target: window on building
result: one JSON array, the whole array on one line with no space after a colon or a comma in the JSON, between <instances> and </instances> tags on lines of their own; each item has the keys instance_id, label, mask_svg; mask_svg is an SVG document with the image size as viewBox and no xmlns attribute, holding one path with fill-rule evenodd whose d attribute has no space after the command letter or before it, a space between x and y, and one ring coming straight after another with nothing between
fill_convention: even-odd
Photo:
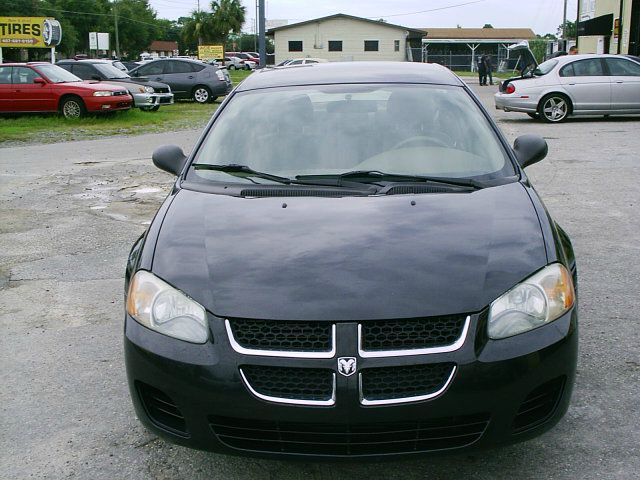
<instances>
[{"instance_id":1,"label":"window on building","mask_svg":"<svg viewBox=\"0 0 640 480\"><path fill-rule=\"evenodd\" d=\"M342 45L342 41L329 40L328 43L328 51L332 52L341 52L343 49Z\"/></svg>"},{"instance_id":2,"label":"window on building","mask_svg":"<svg viewBox=\"0 0 640 480\"><path fill-rule=\"evenodd\" d=\"M303 50L303 42L301 41L289 41L288 44L290 53L291 52L302 52Z\"/></svg>"},{"instance_id":3,"label":"window on building","mask_svg":"<svg viewBox=\"0 0 640 480\"><path fill-rule=\"evenodd\" d=\"M379 41L375 40L365 40L364 43L364 51L378 51L379 49L378 44L379 46Z\"/></svg>"},{"instance_id":4,"label":"window on building","mask_svg":"<svg viewBox=\"0 0 640 480\"><path fill-rule=\"evenodd\" d=\"M394 40L394 50L395 52L399 52L400 50L400 41L398 40Z\"/></svg>"}]
</instances>

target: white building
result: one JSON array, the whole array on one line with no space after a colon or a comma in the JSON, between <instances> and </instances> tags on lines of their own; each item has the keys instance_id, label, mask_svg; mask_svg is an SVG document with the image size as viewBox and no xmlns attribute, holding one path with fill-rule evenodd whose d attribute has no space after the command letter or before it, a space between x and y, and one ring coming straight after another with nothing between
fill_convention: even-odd
<instances>
[{"instance_id":1,"label":"white building","mask_svg":"<svg viewBox=\"0 0 640 480\"><path fill-rule=\"evenodd\" d=\"M398 61L421 61L420 47L422 38L426 35L424 31L379 21L342 14L337 14L271 29L266 33L274 38L275 54L275 63L294 58L314 57L326 59L330 61L356 61L375 60Z\"/></svg>"}]
</instances>

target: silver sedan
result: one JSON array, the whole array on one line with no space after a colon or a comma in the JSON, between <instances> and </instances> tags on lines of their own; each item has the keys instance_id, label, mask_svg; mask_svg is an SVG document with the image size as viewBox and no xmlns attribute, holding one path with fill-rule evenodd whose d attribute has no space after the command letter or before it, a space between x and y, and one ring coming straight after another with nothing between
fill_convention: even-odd
<instances>
[{"instance_id":1,"label":"silver sedan","mask_svg":"<svg viewBox=\"0 0 640 480\"><path fill-rule=\"evenodd\" d=\"M640 59L631 56L586 54L588 55L570 55L553 58L546 61L522 76L507 80L501 84L499 92L494 95L496 108L506 111L522 112L551 123L561 122L571 115L611 115L640 114Z\"/></svg>"}]
</instances>

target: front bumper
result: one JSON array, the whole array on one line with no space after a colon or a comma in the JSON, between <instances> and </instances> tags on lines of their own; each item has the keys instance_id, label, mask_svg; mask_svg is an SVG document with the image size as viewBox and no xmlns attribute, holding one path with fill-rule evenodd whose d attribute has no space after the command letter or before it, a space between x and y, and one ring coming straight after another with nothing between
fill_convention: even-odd
<instances>
[{"instance_id":1,"label":"front bumper","mask_svg":"<svg viewBox=\"0 0 640 480\"><path fill-rule=\"evenodd\" d=\"M314 359L250 356L239 353L232 347L222 319L209 315L213 343L197 345L179 341L149 330L127 316L125 320L125 357L132 399L139 418L148 429L174 443L203 450L259 456L318 457L378 457L478 449L521 441L539 435L556 424L568 409L577 360L577 313L575 308L554 322L530 332L499 341L488 340L484 334L486 315L472 315L463 343L456 351L387 358L365 358L358 355L356 323L337 323L336 349L332 358ZM336 375L335 402L329 406L289 405L259 399L248 389L240 375L240 367L247 364L292 367L336 368L336 357L357 357L358 370L375 367L448 362L456 364L455 374L444 392L432 399L403 404L369 406L362 403L357 375L348 376ZM169 411L183 418L180 428L153 415L145 395L149 391L159 391L161 400L173 404ZM542 390L554 387L552 403L536 417L534 401ZM372 451L370 442L372 433L379 437Z\"/></svg>"},{"instance_id":2,"label":"front bumper","mask_svg":"<svg viewBox=\"0 0 640 480\"><path fill-rule=\"evenodd\" d=\"M495 105L496 109L503 110L506 112L514 111L512 112L535 113L537 109L538 102L536 98L532 98L529 96L525 96L528 98L523 98L523 96L519 94L507 94L499 92L494 95Z\"/></svg>"},{"instance_id":3,"label":"front bumper","mask_svg":"<svg viewBox=\"0 0 640 480\"><path fill-rule=\"evenodd\" d=\"M129 95L122 95L120 96L98 97L91 96L83 98L87 111L94 113L127 110L131 108L133 103L133 98Z\"/></svg>"},{"instance_id":4,"label":"front bumper","mask_svg":"<svg viewBox=\"0 0 640 480\"><path fill-rule=\"evenodd\" d=\"M174 103L174 97L173 93L143 93L133 93L134 103L135 108L149 108L164 105L170 105Z\"/></svg>"}]
</instances>

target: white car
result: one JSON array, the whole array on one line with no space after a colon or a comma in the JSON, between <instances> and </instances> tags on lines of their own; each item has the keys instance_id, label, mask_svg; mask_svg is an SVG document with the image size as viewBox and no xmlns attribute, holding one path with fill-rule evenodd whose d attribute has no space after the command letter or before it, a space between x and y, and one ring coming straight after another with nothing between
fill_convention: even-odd
<instances>
[{"instance_id":1,"label":"white car","mask_svg":"<svg viewBox=\"0 0 640 480\"><path fill-rule=\"evenodd\" d=\"M309 64L320 63L325 63L329 61L327 59L319 58L301 58L297 59L292 59L283 61L275 66L289 66Z\"/></svg>"},{"instance_id":2,"label":"white car","mask_svg":"<svg viewBox=\"0 0 640 480\"><path fill-rule=\"evenodd\" d=\"M640 114L640 58L622 55L599 55L593 54L560 56L548 60L538 66L525 41L512 49L522 54L519 63L522 75L507 80L501 83L499 92L494 95L496 109L526 113L533 118L539 118L546 122L557 123L572 115L615 115Z\"/></svg>"},{"instance_id":3,"label":"white car","mask_svg":"<svg viewBox=\"0 0 640 480\"><path fill-rule=\"evenodd\" d=\"M252 61L233 56L224 58L224 63L229 70L243 69L246 70L253 70L257 67L257 63Z\"/></svg>"}]
</instances>

